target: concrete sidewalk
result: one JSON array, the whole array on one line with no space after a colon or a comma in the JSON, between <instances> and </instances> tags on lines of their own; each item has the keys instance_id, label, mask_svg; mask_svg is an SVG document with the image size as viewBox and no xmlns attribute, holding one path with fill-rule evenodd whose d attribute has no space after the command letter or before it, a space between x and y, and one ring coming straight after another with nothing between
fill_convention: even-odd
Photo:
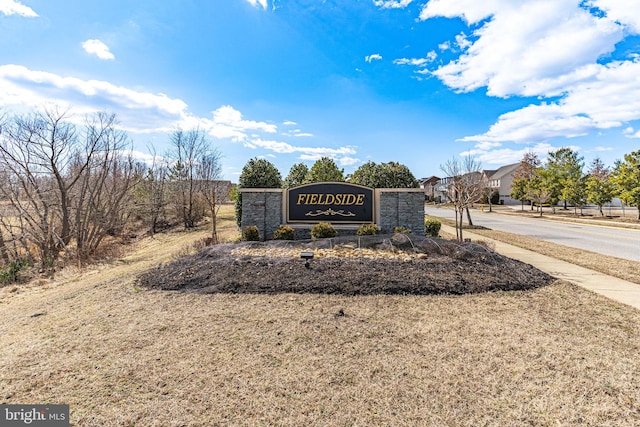
<instances>
[{"instance_id":1,"label":"concrete sidewalk","mask_svg":"<svg viewBox=\"0 0 640 427\"><path fill-rule=\"evenodd\" d=\"M600 294L621 303L640 309L640 285L594 271L531 251L494 240L464 230L463 237L477 240L494 241L496 251L503 255L531 265L557 278L569 281L589 290ZM442 231L455 235L455 228L442 224Z\"/></svg>"}]
</instances>

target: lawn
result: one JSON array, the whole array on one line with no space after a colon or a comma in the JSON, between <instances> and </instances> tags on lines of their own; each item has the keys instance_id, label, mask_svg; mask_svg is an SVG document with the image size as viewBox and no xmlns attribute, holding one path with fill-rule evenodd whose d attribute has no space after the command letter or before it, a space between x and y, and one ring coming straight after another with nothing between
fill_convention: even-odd
<instances>
[{"instance_id":1,"label":"lawn","mask_svg":"<svg viewBox=\"0 0 640 427\"><path fill-rule=\"evenodd\" d=\"M175 233L142 240L127 257L118 262L56 277L53 281L0 288L0 403L69 403L72 425L89 426L329 425L350 426L387 425L466 426L594 425L631 426L640 424L640 312L561 281L539 289L457 296L356 296L301 294L195 294L139 289L134 278L155 265L168 262L207 234L205 230L195 233Z\"/></svg>"}]
</instances>

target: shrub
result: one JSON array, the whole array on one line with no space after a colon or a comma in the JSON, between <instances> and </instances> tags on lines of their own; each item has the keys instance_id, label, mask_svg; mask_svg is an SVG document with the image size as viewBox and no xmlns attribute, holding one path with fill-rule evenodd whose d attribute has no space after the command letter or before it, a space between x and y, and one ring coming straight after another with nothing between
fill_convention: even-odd
<instances>
[{"instance_id":1,"label":"shrub","mask_svg":"<svg viewBox=\"0 0 640 427\"><path fill-rule=\"evenodd\" d=\"M413 231L409 228L404 226L398 226L393 229L394 234L398 233L403 234L411 234L412 232Z\"/></svg>"},{"instance_id":2,"label":"shrub","mask_svg":"<svg viewBox=\"0 0 640 427\"><path fill-rule=\"evenodd\" d=\"M357 237L358 236L371 235L376 235L380 232L380 228L374 224L363 224L361 225L360 225L356 232Z\"/></svg>"},{"instance_id":3,"label":"shrub","mask_svg":"<svg viewBox=\"0 0 640 427\"><path fill-rule=\"evenodd\" d=\"M280 226L279 228L274 231L273 238L275 240L295 240L295 231L292 227L288 226L284 225L286 226Z\"/></svg>"},{"instance_id":4,"label":"shrub","mask_svg":"<svg viewBox=\"0 0 640 427\"><path fill-rule=\"evenodd\" d=\"M0 282L7 283L12 283L18 281L18 275L21 271L30 266L29 260L22 258L18 259L18 260L10 262L6 270L0 269Z\"/></svg>"},{"instance_id":5,"label":"shrub","mask_svg":"<svg viewBox=\"0 0 640 427\"><path fill-rule=\"evenodd\" d=\"M337 233L334 227L329 223L320 222L320 223L314 225L311 230L311 235L313 239L327 238L336 237Z\"/></svg>"},{"instance_id":6,"label":"shrub","mask_svg":"<svg viewBox=\"0 0 640 427\"><path fill-rule=\"evenodd\" d=\"M243 229L242 234L242 239L245 241L259 241L260 239L260 234L257 226L248 226Z\"/></svg>"},{"instance_id":7,"label":"shrub","mask_svg":"<svg viewBox=\"0 0 640 427\"><path fill-rule=\"evenodd\" d=\"M425 231L426 235L433 237L438 237L441 226L441 222L435 219L426 219L425 222Z\"/></svg>"}]
</instances>

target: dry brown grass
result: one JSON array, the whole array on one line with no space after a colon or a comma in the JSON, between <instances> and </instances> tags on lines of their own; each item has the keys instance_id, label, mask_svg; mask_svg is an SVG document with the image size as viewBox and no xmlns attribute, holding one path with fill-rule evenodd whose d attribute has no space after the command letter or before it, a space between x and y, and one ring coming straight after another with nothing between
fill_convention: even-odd
<instances>
[{"instance_id":1,"label":"dry brown grass","mask_svg":"<svg viewBox=\"0 0 640 427\"><path fill-rule=\"evenodd\" d=\"M518 235L495 230L472 230L473 233L530 250L612 276L635 283L640 284L640 263L635 261L618 258L580 249Z\"/></svg>"},{"instance_id":2,"label":"dry brown grass","mask_svg":"<svg viewBox=\"0 0 640 427\"><path fill-rule=\"evenodd\" d=\"M160 262L166 261L192 241L201 236L182 233L161 235L142 243L123 261L43 285L0 291L0 403L55 402L71 404L71 424L85 426L334 425L521 426L593 425L631 426L640 424L640 312L563 282L533 291L458 296L413 297L393 296L346 297L319 295L197 295L135 289L134 275Z\"/></svg>"}]
</instances>

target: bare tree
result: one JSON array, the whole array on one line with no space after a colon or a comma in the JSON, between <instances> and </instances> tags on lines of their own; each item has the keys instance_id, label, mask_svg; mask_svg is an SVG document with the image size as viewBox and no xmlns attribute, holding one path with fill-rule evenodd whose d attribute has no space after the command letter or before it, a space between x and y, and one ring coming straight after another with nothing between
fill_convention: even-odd
<instances>
[{"instance_id":1,"label":"bare tree","mask_svg":"<svg viewBox=\"0 0 640 427\"><path fill-rule=\"evenodd\" d=\"M101 133L100 155L94 157L82 173L74 195L74 202L75 236L77 257L80 262L84 262L95 253L106 236L110 235L115 236L121 234L130 213L132 196L131 189L140 181L142 173L142 165L134 162L131 155L125 151L129 143L128 139L125 133L112 127ZM87 124L91 135L95 130L95 124ZM83 164L83 159L79 158L79 164Z\"/></svg>"},{"instance_id":2,"label":"bare tree","mask_svg":"<svg viewBox=\"0 0 640 427\"><path fill-rule=\"evenodd\" d=\"M136 208L136 212L149 227L148 233L152 235L158 232L162 223L166 221L166 208L168 204L167 189L167 183L169 172L169 161L157 155L154 148L150 145L149 149L153 159L151 165L148 165L143 175L141 180L134 190Z\"/></svg>"},{"instance_id":3,"label":"bare tree","mask_svg":"<svg viewBox=\"0 0 640 427\"><path fill-rule=\"evenodd\" d=\"M220 181L222 172L221 161L221 156L217 150L214 150L202 157L198 165L197 174L199 185L199 193L203 198L209 211L211 219L212 233L211 238L212 244L218 244L217 225L217 215L222 204L228 198L230 187L226 181Z\"/></svg>"},{"instance_id":4,"label":"bare tree","mask_svg":"<svg viewBox=\"0 0 640 427\"><path fill-rule=\"evenodd\" d=\"M196 129L185 131L178 129L170 136L170 141L173 147L170 156L175 160L175 164L172 169L171 174L171 178L173 182L173 188L176 194L175 201L176 210L181 217L185 229L193 228L201 217L201 212L196 205L198 189L197 186L197 172L198 162L209 153L209 145L204 132L200 129Z\"/></svg>"},{"instance_id":5,"label":"bare tree","mask_svg":"<svg viewBox=\"0 0 640 427\"><path fill-rule=\"evenodd\" d=\"M27 227L24 232L37 247L42 268L51 268L60 253L71 240L71 223L69 207L69 191L78 179L65 179L67 168L75 156L78 140L75 127L65 121L66 113L44 110L46 111L23 117L17 117L5 127L0 145L0 161L2 168L8 172L8 180L2 184L3 195L7 198Z\"/></svg>"},{"instance_id":6,"label":"bare tree","mask_svg":"<svg viewBox=\"0 0 640 427\"><path fill-rule=\"evenodd\" d=\"M482 194L484 186L482 180L480 163L476 161L473 156L465 156L462 161L454 157L440 167L447 177L447 190L449 200L453 203L456 217L456 236L458 240L463 241L462 230L462 221L464 212L466 211L469 225L472 225L469 209L470 204L477 202Z\"/></svg>"},{"instance_id":7,"label":"bare tree","mask_svg":"<svg viewBox=\"0 0 640 427\"><path fill-rule=\"evenodd\" d=\"M112 170L109 166L124 137L115 130L115 116L101 113L88 119L84 128L79 128L69 122L70 114L56 110L45 110L33 114L15 117L4 125L0 141L0 168L7 178L0 184L0 190L19 220L21 231L12 233L25 241L25 246L35 245L42 270L52 271L55 262L64 251L68 256L72 251L69 246L74 238L80 252L85 253L86 232L88 221L95 221L96 194L107 189L119 188L114 182L100 184L94 179L102 173L106 177L105 170ZM118 200L112 200L108 203L116 208Z\"/></svg>"}]
</instances>

